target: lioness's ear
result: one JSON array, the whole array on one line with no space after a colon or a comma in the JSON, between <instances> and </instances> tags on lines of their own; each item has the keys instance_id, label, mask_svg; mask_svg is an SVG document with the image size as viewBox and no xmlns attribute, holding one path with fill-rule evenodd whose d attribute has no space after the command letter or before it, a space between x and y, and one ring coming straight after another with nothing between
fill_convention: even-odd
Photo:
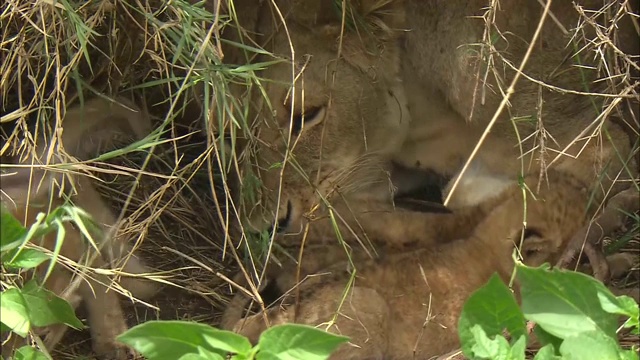
<instances>
[{"instance_id":1,"label":"lioness's ear","mask_svg":"<svg viewBox=\"0 0 640 360\"><path fill-rule=\"evenodd\" d=\"M405 14L402 0L347 0L343 1L323 1L334 5L333 21L324 25L321 30L339 46L345 60L354 66L358 67L376 78L383 76L394 78L400 68L399 47L396 41L404 26ZM383 72L375 70L384 68Z\"/></svg>"},{"instance_id":2,"label":"lioness's ear","mask_svg":"<svg viewBox=\"0 0 640 360\"><path fill-rule=\"evenodd\" d=\"M322 29L327 35L336 36L340 35L344 24L344 32L348 34L354 32L364 37L372 37L381 41L389 40L397 36L398 32L405 24L405 14L402 2L401 0L347 0L343 1L322 1L323 4L318 12L317 19L318 25L325 25Z\"/></svg>"}]
</instances>

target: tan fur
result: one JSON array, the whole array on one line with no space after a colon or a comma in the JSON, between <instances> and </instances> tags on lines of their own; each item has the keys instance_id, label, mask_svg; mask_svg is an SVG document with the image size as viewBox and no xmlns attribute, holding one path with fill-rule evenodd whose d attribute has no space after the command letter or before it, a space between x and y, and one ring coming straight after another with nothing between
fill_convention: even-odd
<instances>
[{"instance_id":1,"label":"tan fur","mask_svg":"<svg viewBox=\"0 0 640 360\"><path fill-rule=\"evenodd\" d=\"M345 201L350 208L342 207L345 213L352 211L373 238L383 237L391 239L393 235L386 230L400 227L406 215L397 216L393 212L388 171L391 154L401 145L410 121L399 76L399 53L394 32L386 28L372 29L370 34L348 30L339 42L341 29L332 2L310 1L284 1L276 3L287 16L287 32L278 24L277 15L266 2L257 11L252 1L246 3L236 2L238 14L256 10L260 16L256 24L243 24L263 36L256 36L256 41L262 43L282 61L261 71L259 75L269 80L264 84L270 105L255 92L257 131L257 161L259 173L265 189L260 202L249 216L251 228L262 232L278 219L288 220L279 228L290 234L282 240L297 243L296 237L306 222L304 215L322 202L321 197L331 197L335 206L340 198L364 200L361 207L356 201ZM392 8L386 5L374 11L374 3L383 4L387 2L362 1L353 4L359 13L368 13L367 19L391 25L401 22ZM290 143L293 150L283 168L276 165L284 162L292 121L295 128L301 128L300 134L292 134ZM368 216L359 217L365 210L377 211L375 218L378 228L369 226ZM344 230L344 236L351 237L353 232L361 233L357 223L349 222L352 231ZM291 55L288 34L295 50L294 69L291 64ZM327 216L327 209L322 206L313 216ZM301 115L304 111L307 117L302 127ZM402 233L398 233L395 238L402 244ZM296 76L295 89L290 85ZM269 61L268 56L256 61ZM277 192L282 180L282 193ZM339 48L342 56L336 56Z\"/></svg>"},{"instance_id":2,"label":"tan fur","mask_svg":"<svg viewBox=\"0 0 640 360\"><path fill-rule=\"evenodd\" d=\"M388 178L393 160L406 167L429 168L448 176L457 174L502 99L491 74L485 87L476 87L476 76L483 65L479 61L478 48L471 45L481 43L485 23L470 15L481 15L487 1L389 1L367 0L347 2L353 11L344 13L349 24L342 27L341 15L329 1L311 0L304 1L280 0L275 2L281 12L273 11L272 2L263 2L260 8L251 1L234 3L246 29L255 35L254 40L283 61L260 72L270 106L262 98L262 90L254 93L250 120L256 120L258 171L265 189L261 199L250 214L252 228L261 231L280 221L279 228L289 234L283 241L297 243L308 218L327 216L324 198L353 218L345 236L368 234L370 238L382 238L401 245L413 231L402 231L406 219L421 217L395 213L391 199L395 191ZM483 175L471 172L459 191L454 206L474 204L489 196L494 183L506 184L517 179L519 173L534 173L548 163L597 117L600 98L563 94L546 90L522 78L511 102L480 152L475 164ZM555 23L548 18L540 42L526 69L527 74L556 86L583 91L581 73L566 59L574 50L567 43L570 36L561 36ZM610 160L602 187L605 191L623 166L618 160L630 157L629 140L626 133L608 120L603 124L612 140L592 139L576 161L562 161L564 170L583 177L599 191L597 175ZM506 59L518 66L543 8L535 1L519 0L503 4L496 16L496 23L507 39L495 45ZM521 160L515 131L508 117L539 116L549 134L545 143L548 148L544 162L538 162L539 150L530 151L538 141L533 134L537 122L518 122L517 127L527 155ZM568 2L557 2L552 8L553 15L569 29L577 22L577 13ZM621 22L620 36L633 40L633 28ZM499 66L505 89L514 73ZM581 142L565 151L575 156L585 143ZM599 5L598 1L584 0L579 3L587 8ZM314 223L321 233L331 233L334 229ZM637 45L630 44L624 51L637 54ZM586 71L587 82L597 77L595 71ZM583 65L594 60L589 56L582 56ZM303 112L308 114L303 128L300 120ZM302 128L299 134L289 134L292 128ZM270 57L262 56L255 61L270 61ZM285 17L286 27L281 24L280 15ZM604 89L590 83L595 91ZM287 151L290 136L291 152Z\"/></svg>"},{"instance_id":3,"label":"tan fur","mask_svg":"<svg viewBox=\"0 0 640 360\"><path fill-rule=\"evenodd\" d=\"M457 348L457 322L463 303L473 291L482 286L495 271L506 281L513 268L512 251L520 241L523 230L524 211L522 191L513 185L495 199L480 205L479 212L486 206L491 211L474 229L469 237L435 247L421 246L408 252L390 253L378 260L355 260L357 271L354 285L346 295L344 304L340 307L349 274L342 268L345 259L339 259L333 266L334 275L327 279L302 285L300 302L296 313L294 306L274 307L267 311L271 325L294 322L312 325L328 324L338 311L335 321L329 331L349 336L352 344L344 345L331 358L336 359L412 359L414 348L416 358L425 359ZM546 262L554 263L575 232L587 223L584 188L581 182L568 175L551 171L549 175L553 181L535 196L527 195L527 230L520 251L526 264L536 266ZM256 341L265 326L261 313L236 322L234 330ZM288 276L295 270L287 269L280 276ZM534 175L526 180L533 183L537 180Z\"/></svg>"},{"instance_id":4,"label":"tan fur","mask_svg":"<svg viewBox=\"0 0 640 360\"><path fill-rule=\"evenodd\" d=\"M506 90L515 73L494 55L495 72L490 71L483 84L489 49L479 47L486 26L481 16L489 5L488 1L433 1L427 6L417 1L406 1L407 29L402 74L413 120L408 139L393 159L407 166L429 167L443 174L456 175L476 144L503 97L499 89ZM605 128L608 135L590 140L586 148L584 138L596 132L594 128L580 135L602 113L603 99L551 91L521 77L510 101L474 161L487 174L498 178L515 180L519 173L538 172L550 163L561 151L570 156L582 155L575 162L565 162L566 172L579 167L576 172L595 185L598 181L598 173L606 171L600 187L595 186L596 198L602 198L623 166L615 151L626 162L630 155L629 139L625 131L611 121L600 119L597 123ZM593 81L608 76L597 68L598 61L587 50L580 53L581 66L577 66L577 60L569 58L576 50L570 41L572 34L563 35L555 21L548 17L524 73L558 88L586 92L616 93L605 87L606 83ZM524 56L543 9L537 1L518 1L501 2L495 12L495 28L491 29L495 47L505 59L517 67ZM628 54L639 54L638 36L627 16L617 23L620 49ZM572 2L552 2L551 15L571 32L581 19ZM462 184L454 201L460 205L471 204L474 197L481 201L482 186L476 186L479 180L472 170L467 176L475 179ZM582 0L576 3L587 12L602 7L602 1ZM593 28L586 26L580 36L594 37ZM630 162L631 175L623 170L623 177L638 175L634 163ZM534 133L541 123L548 134ZM520 118L516 123L518 137L509 118ZM576 138L580 139L575 146L568 147ZM524 155L520 158L519 138ZM496 40L498 30L504 38ZM588 174L582 170L587 166L591 168ZM543 143L546 148L543 154L540 147ZM496 75L500 77L501 84L497 84ZM595 20L603 23L603 16Z\"/></svg>"},{"instance_id":5,"label":"tan fur","mask_svg":"<svg viewBox=\"0 0 640 360\"><path fill-rule=\"evenodd\" d=\"M91 235L102 253L91 263L85 263L95 253L78 228L68 223L64 225L66 235L59 254L70 260L98 268L111 268L110 263L115 266L123 266L122 271L129 274L140 274L148 271L145 265L135 256L128 256L131 247L125 238L114 234L117 219L108 205L104 202L88 177L78 174L71 175L38 168L8 168L8 174L2 175L2 202L17 219L27 226L35 223L38 214L65 204L65 196L69 195L72 202L88 213L100 228ZM62 122L62 146L69 155L85 160L89 159L119 143L144 138L151 130L150 119L143 111L124 99L113 102L105 99L96 98L86 102L85 108L77 107L71 108L65 115ZM120 344L116 344L115 337L128 329L116 291L108 289L112 280L108 276L95 273L86 274L87 280L80 281L78 290L66 289L71 285L72 273L58 263L45 284L47 288L71 302L74 307L83 300L88 310L88 322L92 335L94 351L99 355L111 359L126 359L128 351ZM156 290L156 286L146 281L125 277L120 284L137 298L149 298ZM65 331L65 326L53 326L37 331L45 334L45 344L50 351L60 341ZM45 162L50 152L44 138L37 141L36 158L28 158L25 164ZM41 247L53 251L56 244L56 233L51 233L39 239L32 240ZM10 343L3 347L3 355L7 356L22 341L14 335ZM51 164L62 163L63 154L52 150ZM45 262L35 270L41 279L49 264ZM72 182L75 193L70 192Z\"/></svg>"}]
</instances>

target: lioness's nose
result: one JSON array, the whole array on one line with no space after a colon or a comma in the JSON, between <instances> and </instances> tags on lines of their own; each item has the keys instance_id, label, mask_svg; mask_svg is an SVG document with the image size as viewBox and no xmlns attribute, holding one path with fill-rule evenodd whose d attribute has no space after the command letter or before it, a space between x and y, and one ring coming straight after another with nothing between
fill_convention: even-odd
<instances>
[{"instance_id":1,"label":"lioness's nose","mask_svg":"<svg viewBox=\"0 0 640 360\"><path fill-rule=\"evenodd\" d=\"M286 231L289 226L291 221L292 207L291 201L287 201L286 206L280 208L277 221L275 221L275 232L280 233ZM274 232L273 224L269 232Z\"/></svg>"},{"instance_id":2,"label":"lioness's nose","mask_svg":"<svg viewBox=\"0 0 640 360\"><path fill-rule=\"evenodd\" d=\"M249 228L252 233L260 233L266 230L272 236L275 230L276 233L282 233L288 230L292 222L293 206L290 201L287 201L279 207L276 220L274 212L269 212L268 209L264 209L262 213L258 213L248 219Z\"/></svg>"}]
</instances>

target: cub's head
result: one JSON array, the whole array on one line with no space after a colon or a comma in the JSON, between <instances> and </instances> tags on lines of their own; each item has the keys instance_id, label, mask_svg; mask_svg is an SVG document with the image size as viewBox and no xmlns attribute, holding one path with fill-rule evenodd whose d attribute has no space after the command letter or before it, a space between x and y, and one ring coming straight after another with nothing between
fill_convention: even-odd
<instances>
[{"instance_id":1,"label":"cub's head","mask_svg":"<svg viewBox=\"0 0 640 360\"><path fill-rule=\"evenodd\" d=\"M341 9L342 2L321 0L277 1L278 10L269 1L260 12L256 33L263 34L256 40L274 54L276 63L257 73L263 81L260 89L254 89L250 111L254 125L254 154L263 188L259 203L249 211L250 227L259 232L277 224L279 232L297 232L301 228L303 216L317 204L323 205L323 198L347 196L371 185L383 185L387 176L383 164L389 153L400 145L410 120L399 79L399 47L397 37L402 24L402 10L397 1L363 0L346 1L347 9ZM271 56L264 56L257 61L275 61Z\"/></svg>"},{"instance_id":2,"label":"cub's head","mask_svg":"<svg viewBox=\"0 0 640 360\"><path fill-rule=\"evenodd\" d=\"M485 219L476 227L475 236L481 239L487 247L492 248L495 256L501 263L502 271L509 272L513 265L511 255L514 247L518 247L524 263L531 266L538 266L546 262L555 264L573 236L588 223L587 193L586 187L581 181L567 173L549 170L548 175L548 183L541 184L539 192L535 190L539 180L536 175L525 178L528 189L523 190L514 184L497 197L486 202L482 206L487 206L491 209Z\"/></svg>"},{"instance_id":3,"label":"cub's head","mask_svg":"<svg viewBox=\"0 0 640 360\"><path fill-rule=\"evenodd\" d=\"M151 120L146 112L127 99L119 97L114 100L103 97L95 97L65 110L62 120L58 125L51 117L49 124L61 137L49 137L42 133L38 133L35 151L27 154L21 165L15 166L4 164L0 178L0 200L3 206L26 225L34 223L38 214L64 204L67 198L73 194L71 190L80 178L73 179L72 171L64 171L61 167L55 170L55 165L71 164L69 156L85 160L90 159L121 144L141 139L148 135L152 129ZM44 164L54 165L50 168Z\"/></svg>"}]
</instances>

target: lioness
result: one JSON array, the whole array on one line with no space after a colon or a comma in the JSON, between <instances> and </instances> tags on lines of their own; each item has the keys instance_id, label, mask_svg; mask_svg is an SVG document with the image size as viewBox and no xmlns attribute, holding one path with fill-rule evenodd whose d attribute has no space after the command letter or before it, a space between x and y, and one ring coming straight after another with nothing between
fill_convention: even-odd
<instances>
[{"instance_id":1,"label":"lioness","mask_svg":"<svg viewBox=\"0 0 640 360\"><path fill-rule=\"evenodd\" d=\"M604 4L596 0L582 0L574 2L553 1L522 75L505 109L475 158L474 167L485 174L485 181L489 183L512 181L521 173L541 172L559 157L577 157L574 162L565 162L567 172L582 161L593 167L586 180L601 200L615 178L637 176L637 168L630 156L630 142L637 138L637 120L630 130L635 135L630 140L623 128L608 120L624 113L625 106L615 106L620 100L637 109L637 85L633 77L638 75L638 66L632 56L640 54L638 30L629 12L638 11L638 2ZM457 174L496 111L525 55L544 11L544 2L517 0L497 3L483 0L461 1L431 1L428 5L418 0L404 1L406 16L406 30L401 40L403 44L402 78L412 117L411 129L402 149L395 154L394 160L408 167L425 167L450 176ZM475 174L473 183L462 180L458 194L454 193L449 206L461 206L481 202L486 191ZM608 81L613 63L619 64L621 73L632 73L632 79ZM609 35L616 38L616 43L600 44L588 39L602 39ZM615 26L615 35L603 32L602 27ZM633 116L626 116L626 121L633 121Z\"/></svg>"},{"instance_id":2,"label":"lioness","mask_svg":"<svg viewBox=\"0 0 640 360\"><path fill-rule=\"evenodd\" d=\"M331 357L335 359L426 359L455 349L458 344L456 328L462 305L471 293L485 283L495 271L507 282L513 269L512 251L517 247L526 264L534 266L555 260L574 233L587 222L583 182L565 173L549 171L550 185L534 196L523 197L521 187L511 186L496 198L481 204L479 208L488 207L490 212L475 228L469 237L437 246L416 248L412 251L387 254L376 260L355 259L357 270L354 285L348 291L344 304L340 305L350 275L343 270L333 274L327 280L318 275L318 279L310 284L302 283L300 301L297 306L275 306L267 311L271 325L293 322L316 325L333 321L335 310L339 311L329 331L349 336L353 345L344 345ZM263 314L255 314L234 324L233 329L255 342L265 327ZM538 180L536 176L526 178L526 184L533 184ZM285 269L280 276L288 277L292 270ZM346 265L332 266L333 272Z\"/></svg>"},{"instance_id":3,"label":"lioness","mask_svg":"<svg viewBox=\"0 0 640 360\"><path fill-rule=\"evenodd\" d=\"M329 197L336 211L355 215L342 235L363 235L402 244L411 236L400 225L409 216L413 225L420 216L395 213L392 196L412 189L394 189L396 185L411 184L420 186L421 182L394 178L393 161L407 167L429 168L451 177L457 173L497 108L505 88L516 71L503 64L497 54L517 67L525 52L543 8L538 2L519 0L493 8L495 26L486 31L497 36L496 50L472 46L482 42L486 23L471 15L482 15L489 2L483 1L358 0L339 2L316 0L282 0L263 2L237 0L233 2L241 24L255 40L282 61L259 72L264 86L256 90L250 113L256 120L256 152L260 177L265 190L251 217L250 225L259 232L273 226L288 235L304 234L303 227L309 218L326 215L322 210ZM510 184L518 175L545 167L553 158L542 153L541 140L545 140L546 152L580 156L575 162L563 162L570 172L573 166L592 166L587 182L595 188L601 183L604 190L629 158L630 148L627 134L598 114L602 97L572 95L550 90L525 78L517 85L510 110L505 112L482 148L474 166L486 173L487 183ZM551 6L554 21L546 20L539 42L543 49L535 51L525 69L526 75L580 93L600 75L583 69L595 60L582 55L580 67L565 59L575 51L567 45L571 34L558 35L558 27L569 29L582 17L567 2ZM610 140L570 143L595 120L595 126L605 128ZM493 185L475 187L473 183L466 187L459 205L481 202ZM626 18L621 21L619 35L625 39L635 39ZM587 0L579 2L586 10L599 2ZM637 41L628 48L620 50L637 54ZM521 145L526 156L521 159L518 139L527 140ZM484 76L488 61L494 64L489 75ZM598 173L606 168L605 180L598 180ZM262 54L257 62L274 60ZM536 125L544 125L544 132L536 132ZM347 222L337 215L337 225ZM519 117L515 125L507 120Z\"/></svg>"},{"instance_id":4,"label":"lioness","mask_svg":"<svg viewBox=\"0 0 640 360\"><path fill-rule=\"evenodd\" d=\"M141 274L149 272L141 260L130 254L131 247L123 236L115 236L117 219L93 185L89 178L80 174L65 174L41 167L50 151L53 155L50 164L56 165L62 161L61 153L49 147L52 140L41 138L36 142L35 156L29 157L22 167L2 166L8 173L1 176L2 205L27 227L34 224L39 213L46 212L66 203L67 197L77 206L86 211L97 224L97 228L87 227L92 239L99 248L100 254L93 259L94 252L79 227L68 222L64 223L65 236L59 252L61 258L97 268L104 268L110 265L122 266L123 277L120 284L135 297L142 299L150 297L156 290L156 286L148 281L127 277L126 274ZM116 102L100 98L95 98L80 106L69 109L62 120L61 146L68 154L83 160L87 160L123 141L140 140L151 132L151 121L144 112L125 99L120 99ZM44 284L48 289L69 301L75 308L82 300L88 309L88 321L92 336L94 350L98 355L110 359L126 359L128 351L114 339L128 328L115 290L109 290L112 279L101 273L84 274L87 278L80 281L77 289L69 288L72 282L74 269L66 269L59 262ZM54 326L44 330L46 347L50 350L62 339L66 326ZM35 244L53 252L57 244L56 233L52 232L39 239L31 239ZM3 356L8 357L17 346L24 342L14 334L2 348ZM36 275L42 279L49 265L47 261L36 269ZM71 183L75 192L70 191Z\"/></svg>"}]
</instances>

